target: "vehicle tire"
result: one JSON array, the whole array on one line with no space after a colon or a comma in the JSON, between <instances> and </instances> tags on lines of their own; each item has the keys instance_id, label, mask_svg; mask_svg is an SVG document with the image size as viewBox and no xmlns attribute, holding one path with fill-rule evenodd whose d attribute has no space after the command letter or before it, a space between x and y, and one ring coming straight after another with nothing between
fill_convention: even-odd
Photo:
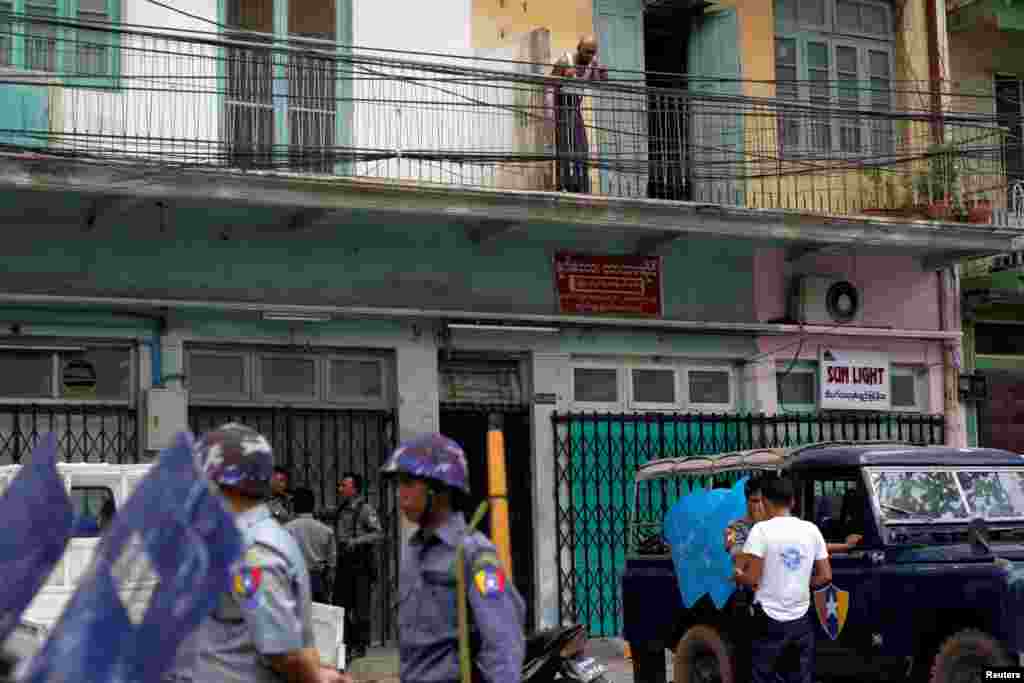
<instances>
[{"instance_id":1,"label":"vehicle tire","mask_svg":"<svg viewBox=\"0 0 1024 683\"><path fill-rule=\"evenodd\" d=\"M707 625L696 625L687 630L677 646L674 660L673 673L674 683L736 683L734 651L730 642L717 628Z\"/></svg>"},{"instance_id":2,"label":"vehicle tire","mask_svg":"<svg viewBox=\"0 0 1024 683\"><path fill-rule=\"evenodd\" d=\"M983 676L982 670L987 667L998 667L1011 666L1012 663L1000 644L990 636L976 629L964 629L944 641L937 651L932 664L930 679L931 683L971 683L982 680Z\"/></svg>"}]
</instances>

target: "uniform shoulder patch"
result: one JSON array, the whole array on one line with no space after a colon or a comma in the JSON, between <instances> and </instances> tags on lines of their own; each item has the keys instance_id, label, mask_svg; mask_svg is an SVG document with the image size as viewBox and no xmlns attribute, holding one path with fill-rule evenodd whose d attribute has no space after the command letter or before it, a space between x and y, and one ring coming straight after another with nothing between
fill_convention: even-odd
<instances>
[{"instance_id":1,"label":"uniform shoulder patch","mask_svg":"<svg viewBox=\"0 0 1024 683\"><path fill-rule=\"evenodd\" d=\"M249 565L241 565L232 578L232 591L234 595L243 606L248 608L255 606L258 602L259 592L264 582L264 572L262 567Z\"/></svg>"},{"instance_id":2,"label":"uniform shoulder patch","mask_svg":"<svg viewBox=\"0 0 1024 683\"><path fill-rule=\"evenodd\" d=\"M236 567L232 577L231 590L234 596L244 608L251 608L258 605L261 591L266 589L268 581L273 573L281 564L281 558L271 549L259 543L255 543L248 548L243 557Z\"/></svg>"},{"instance_id":3,"label":"uniform shoulder patch","mask_svg":"<svg viewBox=\"0 0 1024 683\"><path fill-rule=\"evenodd\" d=\"M505 592L506 584L506 577L496 554L488 549L477 555L474 560L472 569L474 585L478 592L485 597L492 597L497 596Z\"/></svg>"}]
</instances>

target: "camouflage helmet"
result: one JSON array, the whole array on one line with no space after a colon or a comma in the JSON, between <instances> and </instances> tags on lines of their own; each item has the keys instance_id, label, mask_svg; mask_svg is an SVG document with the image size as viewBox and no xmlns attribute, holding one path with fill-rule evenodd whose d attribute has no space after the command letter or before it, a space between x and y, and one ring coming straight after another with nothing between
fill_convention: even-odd
<instances>
[{"instance_id":1,"label":"camouflage helmet","mask_svg":"<svg viewBox=\"0 0 1024 683\"><path fill-rule=\"evenodd\" d=\"M196 464L210 480L224 486L229 486L250 497L262 499L269 498L271 494L271 480L274 466L272 449L268 441L254 429L238 423L227 423L204 435L194 446Z\"/></svg>"},{"instance_id":2,"label":"camouflage helmet","mask_svg":"<svg viewBox=\"0 0 1024 683\"><path fill-rule=\"evenodd\" d=\"M410 476L435 481L467 495L470 493L467 461L462 447L453 440L441 434L434 433L421 435L402 443L393 453L381 471L382 476L392 476L402 473Z\"/></svg>"}]
</instances>

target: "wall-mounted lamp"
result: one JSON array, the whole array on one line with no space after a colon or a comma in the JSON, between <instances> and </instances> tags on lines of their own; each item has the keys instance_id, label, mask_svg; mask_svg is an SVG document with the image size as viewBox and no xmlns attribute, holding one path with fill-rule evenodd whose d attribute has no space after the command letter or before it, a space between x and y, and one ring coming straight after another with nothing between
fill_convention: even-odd
<instances>
[{"instance_id":1,"label":"wall-mounted lamp","mask_svg":"<svg viewBox=\"0 0 1024 683\"><path fill-rule=\"evenodd\" d=\"M261 315L264 320L271 321L311 322L326 322L331 320L331 316L326 314L311 314L284 312L265 312Z\"/></svg>"},{"instance_id":2,"label":"wall-mounted lamp","mask_svg":"<svg viewBox=\"0 0 1024 683\"><path fill-rule=\"evenodd\" d=\"M447 329L504 332L521 332L544 333L558 333L561 328L548 326L512 325L488 324L466 323L447 323Z\"/></svg>"},{"instance_id":3,"label":"wall-mounted lamp","mask_svg":"<svg viewBox=\"0 0 1024 683\"><path fill-rule=\"evenodd\" d=\"M988 398L988 387L986 375L974 374L960 374L958 380L960 398L969 401L974 401L983 400Z\"/></svg>"},{"instance_id":4,"label":"wall-mounted lamp","mask_svg":"<svg viewBox=\"0 0 1024 683\"><path fill-rule=\"evenodd\" d=\"M71 353L84 352L88 349L78 346L63 346L29 345L0 345L0 350L19 351L54 352L66 352Z\"/></svg>"}]
</instances>

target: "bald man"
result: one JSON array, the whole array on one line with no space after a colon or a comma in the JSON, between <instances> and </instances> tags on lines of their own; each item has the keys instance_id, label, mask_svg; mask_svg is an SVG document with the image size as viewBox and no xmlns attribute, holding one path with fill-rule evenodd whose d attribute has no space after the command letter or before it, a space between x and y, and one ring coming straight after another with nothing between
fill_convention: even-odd
<instances>
[{"instance_id":1,"label":"bald man","mask_svg":"<svg viewBox=\"0 0 1024 683\"><path fill-rule=\"evenodd\" d=\"M581 38L577 46L575 57L575 62L577 69L577 77L586 80L607 80L607 69L599 63L596 57L598 49L598 44L595 36L591 34Z\"/></svg>"},{"instance_id":2,"label":"bald man","mask_svg":"<svg viewBox=\"0 0 1024 683\"><path fill-rule=\"evenodd\" d=\"M587 193L591 191L588 163L589 145L585 122L582 112L583 91L567 86L566 80L607 80L607 71L597 60L597 39L592 35L581 37L574 55L566 53L557 62L551 74L561 81L547 88L545 94L549 119L555 122L556 172L559 192Z\"/></svg>"}]
</instances>

